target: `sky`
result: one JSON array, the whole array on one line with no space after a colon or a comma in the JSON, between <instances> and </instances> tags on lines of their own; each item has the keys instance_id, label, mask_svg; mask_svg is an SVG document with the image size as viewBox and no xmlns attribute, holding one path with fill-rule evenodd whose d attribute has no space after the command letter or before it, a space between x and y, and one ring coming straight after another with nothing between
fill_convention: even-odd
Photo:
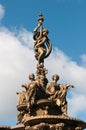
<instances>
[{"instance_id":1,"label":"sky","mask_svg":"<svg viewBox=\"0 0 86 130\"><path fill-rule=\"evenodd\" d=\"M33 44L34 46L33 35L33 30L37 25L38 15L40 14L40 10L43 13L44 19L43 27L49 30L48 38L52 41L53 49L51 54L45 61L45 66L48 70L47 78L51 81L52 75L56 73L60 76L59 83L64 84L73 84L74 88L69 90L67 95L68 107L68 114L69 116L78 118L86 122L86 81L85 83L86 77L86 0L30 0L0 0L0 125L15 126L17 122L17 108L16 110L17 102L17 98L16 91L22 91L21 85L29 81L27 76L31 73L36 73L36 66L37 62L34 57Z\"/></svg>"}]
</instances>

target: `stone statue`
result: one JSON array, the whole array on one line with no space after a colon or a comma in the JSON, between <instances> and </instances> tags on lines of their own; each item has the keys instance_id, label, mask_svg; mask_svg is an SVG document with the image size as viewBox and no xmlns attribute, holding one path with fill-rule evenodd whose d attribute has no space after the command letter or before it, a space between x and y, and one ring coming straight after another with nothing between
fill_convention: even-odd
<instances>
[{"instance_id":1,"label":"stone statue","mask_svg":"<svg viewBox=\"0 0 86 130\"><path fill-rule=\"evenodd\" d=\"M37 88L39 85L38 81L35 79L35 75L33 74L29 74L29 80L32 82L28 83L24 84L26 85L22 85L22 87L25 87L27 91L27 95L26 100L28 104L28 109L31 105L35 104L35 97Z\"/></svg>"},{"instance_id":2,"label":"stone statue","mask_svg":"<svg viewBox=\"0 0 86 130\"><path fill-rule=\"evenodd\" d=\"M43 17L41 13L39 16L38 22L38 26L34 29L34 36L33 37L35 41L34 46L35 57L38 61L38 64L43 63L44 63L44 59L50 55L48 54L50 54L52 49L52 45L50 41L47 36L48 32L48 30L47 29L43 29L42 25L43 21Z\"/></svg>"},{"instance_id":3,"label":"stone statue","mask_svg":"<svg viewBox=\"0 0 86 130\"><path fill-rule=\"evenodd\" d=\"M67 103L66 98L67 90L72 87L74 86L70 84L65 85L63 84L57 84L58 79L59 81L59 76L56 74L55 73L52 77L52 79L53 81L49 83L48 84L46 88L46 93L49 94L49 98L48 99L56 102L57 106L60 106L61 107L61 111L63 115L67 115Z\"/></svg>"},{"instance_id":4,"label":"stone statue","mask_svg":"<svg viewBox=\"0 0 86 130\"><path fill-rule=\"evenodd\" d=\"M19 107L26 104L26 94L27 96L26 91L26 90L21 92L17 92L18 97L18 101L17 110L18 108L17 115L18 120L17 124L21 123L23 118L26 113L26 109L22 110L19 110Z\"/></svg>"},{"instance_id":5,"label":"stone statue","mask_svg":"<svg viewBox=\"0 0 86 130\"><path fill-rule=\"evenodd\" d=\"M18 103L17 104L19 105L27 103L26 102L26 93L27 95L26 89L21 92L17 92L16 94L18 95Z\"/></svg>"},{"instance_id":6,"label":"stone statue","mask_svg":"<svg viewBox=\"0 0 86 130\"><path fill-rule=\"evenodd\" d=\"M18 97L18 105L23 104L30 100L31 94L28 94L28 92L32 93L30 89L34 88L31 86L35 86L33 85L35 80L35 75L33 74L29 74L29 80L31 80L31 83L25 83L27 84L20 86L26 89L24 90L26 91L18 92L17 91ZM27 96L28 95L30 96Z\"/></svg>"},{"instance_id":7,"label":"stone statue","mask_svg":"<svg viewBox=\"0 0 86 130\"><path fill-rule=\"evenodd\" d=\"M47 89L45 87L48 82L47 78L43 75L39 75L35 80L35 75L33 74L29 74L29 80L32 82L27 83L24 85L21 86L24 87L26 91L22 91L22 93L19 93L18 104L19 105L23 103L22 101L23 99L21 98L24 98L25 103L24 101L24 103L27 104L28 109L31 109L29 108L37 102L35 101L44 97L45 99L46 95L45 89Z\"/></svg>"},{"instance_id":8,"label":"stone statue","mask_svg":"<svg viewBox=\"0 0 86 130\"><path fill-rule=\"evenodd\" d=\"M56 104L59 104L61 107L62 114L66 116L67 114L67 102L66 98L67 92L69 88L73 88L73 85L71 84L60 84L59 87L60 87L60 91L59 91L58 95L54 95L57 97Z\"/></svg>"},{"instance_id":9,"label":"stone statue","mask_svg":"<svg viewBox=\"0 0 86 130\"><path fill-rule=\"evenodd\" d=\"M23 118L27 115L27 112L29 116L30 114L30 110L31 104L32 106L35 102L35 93L37 85L37 82L35 80L35 75L33 74L29 74L29 80L32 82L28 83L25 83L27 84L20 86L26 89L24 90L26 91L18 92L17 91L18 97L18 107L17 105L18 111L18 123L22 122Z\"/></svg>"},{"instance_id":10,"label":"stone statue","mask_svg":"<svg viewBox=\"0 0 86 130\"><path fill-rule=\"evenodd\" d=\"M53 99L53 94L54 96L57 92L58 94L58 92L60 88L59 89L59 84L57 84L58 79L59 81L59 76L56 74L55 73L52 77L52 82L48 83L47 87L46 88L46 93L50 95L50 99Z\"/></svg>"}]
</instances>

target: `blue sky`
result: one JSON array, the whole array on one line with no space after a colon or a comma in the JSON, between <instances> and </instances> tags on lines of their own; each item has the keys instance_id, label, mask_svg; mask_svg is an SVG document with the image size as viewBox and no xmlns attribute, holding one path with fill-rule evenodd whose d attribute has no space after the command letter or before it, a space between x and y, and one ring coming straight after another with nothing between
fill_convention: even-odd
<instances>
[{"instance_id":1,"label":"blue sky","mask_svg":"<svg viewBox=\"0 0 86 130\"><path fill-rule=\"evenodd\" d=\"M85 46L86 36L85 38L86 30L86 25L85 27L86 21L86 1L84 0L50 0L42 0L33 1L31 0L25 0L20 1L16 0L11 0L5 1L7 0L1 0L1 4L5 7L6 13L2 23L3 24L10 28L14 26L20 27L23 26L28 29L28 30L33 31L33 29L36 24L36 20L40 11L42 11L45 19L45 24L48 29L49 27L50 33L49 35L54 45L57 46L71 57L79 62L79 55L85 53Z\"/></svg>"},{"instance_id":2,"label":"blue sky","mask_svg":"<svg viewBox=\"0 0 86 130\"><path fill-rule=\"evenodd\" d=\"M2 113L0 117L0 125L4 124L5 125L15 125L16 123L16 91L20 89L21 84L22 84L28 80L27 76L30 71L34 69L34 65L30 64L34 62L33 53L33 44L32 35L33 31L37 24L37 19L40 12L41 10L42 12L45 20L43 26L49 30L49 34L48 36L51 41L52 41L53 47L54 52L53 50L51 57L48 59L48 63L46 63L47 68L49 68L49 78L50 80L52 74L57 71L61 77L61 78L60 82L67 83L73 83L76 87L74 91L73 89L71 93L70 91L71 96L69 96L69 110L71 110L72 111L68 113L72 116L83 119L85 122L86 120L86 88L86 84L85 82L86 76L86 24L86 0L33 0L0 0L0 4L2 8L0 7L0 43L1 48L2 46L0 57L1 61L0 62L1 66L0 67L1 74L0 75L1 80L0 81L0 86L4 86L2 87L4 88L0 87L1 93L2 91L0 102L5 102L5 100L2 93L6 91L7 100L8 104L7 105L12 103L12 107L11 105L10 110L9 112L9 107L7 107L7 110L10 115L6 114L3 113L6 112L5 105L4 106L3 104L1 109ZM48 65L51 64L51 59L53 64L50 66L54 66L52 68ZM7 83L3 83L5 79ZM12 95L11 92L9 95L9 91L12 91ZM10 100L9 102L9 98L11 99L12 97L12 101ZM79 102L80 101L83 103L79 104ZM75 108L76 106L76 109L72 109L70 108ZM82 104L82 109L81 107Z\"/></svg>"}]
</instances>

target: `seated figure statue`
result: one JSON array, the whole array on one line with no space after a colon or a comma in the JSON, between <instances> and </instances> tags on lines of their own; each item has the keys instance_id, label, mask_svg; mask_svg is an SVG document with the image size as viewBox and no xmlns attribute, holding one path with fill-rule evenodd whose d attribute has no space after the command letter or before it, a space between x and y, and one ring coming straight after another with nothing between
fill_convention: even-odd
<instances>
[{"instance_id":1,"label":"seated figure statue","mask_svg":"<svg viewBox=\"0 0 86 130\"><path fill-rule=\"evenodd\" d=\"M18 120L17 124L21 123L24 116L27 112L26 109L27 106L26 101L26 97L27 93L26 88L24 88L26 89L21 92L17 92L18 97L18 101L17 105L18 103L17 108L18 112L17 110L17 116Z\"/></svg>"},{"instance_id":2,"label":"seated figure statue","mask_svg":"<svg viewBox=\"0 0 86 130\"><path fill-rule=\"evenodd\" d=\"M52 77L52 79L53 81L49 83L48 84L46 88L46 92L49 96L49 98L48 99L52 101L56 101L55 102L58 107L61 107L61 111L62 115L67 115L67 105L66 96L68 88L70 88L74 86L70 84L63 85L65 84L57 84L58 79L59 81L59 76L56 74L55 73Z\"/></svg>"},{"instance_id":3,"label":"seated figure statue","mask_svg":"<svg viewBox=\"0 0 86 130\"><path fill-rule=\"evenodd\" d=\"M21 105L26 103L26 93L27 93L25 89L24 91L15 93L18 95L18 103L16 104Z\"/></svg>"},{"instance_id":4,"label":"seated figure statue","mask_svg":"<svg viewBox=\"0 0 86 130\"><path fill-rule=\"evenodd\" d=\"M29 80L32 82L28 83L24 84L26 85L22 85L22 87L26 88L27 93L26 94L26 100L28 104L28 108L29 107L35 103L35 97L37 86L39 85L37 80L35 80L35 75L33 74L29 74Z\"/></svg>"},{"instance_id":5,"label":"seated figure statue","mask_svg":"<svg viewBox=\"0 0 86 130\"><path fill-rule=\"evenodd\" d=\"M46 97L45 86L45 76L42 75L38 76L35 80L35 75L34 74L30 74L29 76L29 80L32 82L28 83L24 84L26 85L22 85L22 88L23 86L26 90L26 100L28 108L29 108L33 105L36 104L36 100L38 100L42 98Z\"/></svg>"},{"instance_id":6,"label":"seated figure statue","mask_svg":"<svg viewBox=\"0 0 86 130\"><path fill-rule=\"evenodd\" d=\"M62 114L66 116L67 114L67 102L66 97L68 89L72 87L73 89L73 85L71 84L61 84L59 85L60 89L60 90L57 96L57 101L56 101L58 105L58 101L60 101L61 110Z\"/></svg>"},{"instance_id":7,"label":"seated figure statue","mask_svg":"<svg viewBox=\"0 0 86 130\"><path fill-rule=\"evenodd\" d=\"M33 105L35 101L35 94L36 88L38 84L37 85L37 81L35 81L35 75L33 74L29 74L29 80L32 82L28 83L27 83L24 85L21 86L25 88L25 90L21 92L17 92L18 96L18 107L17 105L18 113L18 123L22 122L25 116L27 116L27 112L29 116L30 114L30 109L31 105Z\"/></svg>"},{"instance_id":8,"label":"seated figure statue","mask_svg":"<svg viewBox=\"0 0 86 130\"><path fill-rule=\"evenodd\" d=\"M56 74L55 73L52 77L52 82L50 82L48 83L46 88L46 92L49 96L49 99L52 100L53 100L56 94L57 96L60 89L59 84L57 84L58 79L59 81L59 76Z\"/></svg>"}]
</instances>

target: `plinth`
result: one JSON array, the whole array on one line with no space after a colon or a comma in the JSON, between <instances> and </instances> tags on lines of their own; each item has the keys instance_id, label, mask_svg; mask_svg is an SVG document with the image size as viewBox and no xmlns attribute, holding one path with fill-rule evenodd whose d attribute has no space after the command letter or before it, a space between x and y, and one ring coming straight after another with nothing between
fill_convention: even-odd
<instances>
[{"instance_id":1,"label":"plinth","mask_svg":"<svg viewBox=\"0 0 86 130\"><path fill-rule=\"evenodd\" d=\"M48 116L41 116L26 118L24 125L25 125L26 130L81 130L85 128L86 128L86 123L81 120L74 118L70 117L58 116L51 115L53 116L46 115Z\"/></svg>"}]
</instances>

